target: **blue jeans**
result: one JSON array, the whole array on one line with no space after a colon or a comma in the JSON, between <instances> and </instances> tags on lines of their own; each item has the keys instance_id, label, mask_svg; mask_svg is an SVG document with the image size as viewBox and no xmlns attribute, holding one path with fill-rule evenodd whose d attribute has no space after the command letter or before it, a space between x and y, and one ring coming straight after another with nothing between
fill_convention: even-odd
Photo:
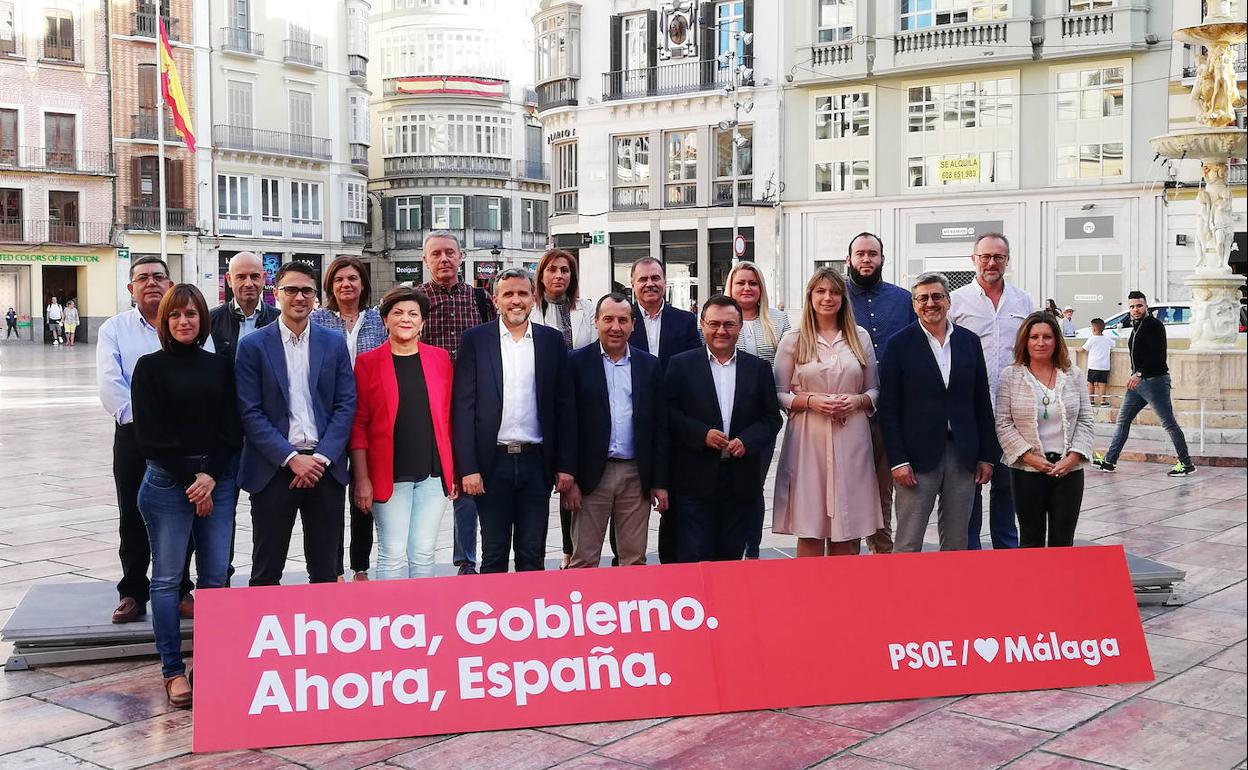
<instances>
[{"instance_id":1,"label":"blue jeans","mask_svg":"<svg viewBox=\"0 0 1248 770\"><path fill-rule=\"evenodd\" d=\"M551 486L545 479L545 470L541 452L519 454L496 454L491 472L486 475L485 492L476 498L477 511L481 522L481 574L508 572L509 551L514 549L515 571L543 571L549 514Z\"/></svg>"},{"instance_id":2,"label":"blue jeans","mask_svg":"<svg viewBox=\"0 0 1248 770\"><path fill-rule=\"evenodd\" d=\"M218 588L226 585L234 529L236 460L220 475L212 494L213 508L210 516L196 516L194 505L187 499L184 487L167 471L150 461L138 493L138 507L147 528L151 548L152 570L150 599L156 648L161 657L163 674L166 678L184 674L179 606L179 586L182 579L188 545L194 538L198 588Z\"/></svg>"},{"instance_id":3,"label":"blue jeans","mask_svg":"<svg viewBox=\"0 0 1248 770\"><path fill-rule=\"evenodd\" d=\"M376 524L378 545L376 577L383 580L390 579L429 577L434 574L434 557L438 531L445 508L446 500L441 478L429 477L418 483L400 481L394 485L394 492L386 502L374 502L372 512Z\"/></svg>"},{"instance_id":4,"label":"blue jeans","mask_svg":"<svg viewBox=\"0 0 1248 770\"><path fill-rule=\"evenodd\" d=\"M1179 461L1186 465L1191 465L1191 458L1184 435L1175 417L1171 400L1171 379L1169 374L1141 379L1135 388L1127 390L1118 415L1115 432L1104 460L1109 463L1116 463L1127 440L1132 422L1146 406L1151 406L1172 441Z\"/></svg>"},{"instance_id":5,"label":"blue jeans","mask_svg":"<svg viewBox=\"0 0 1248 770\"><path fill-rule=\"evenodd\" d=\"M453 503L453 564L457 566L467 565L475 565L476 561L478 516L477 503L473 496L462 494Z\"/></svg>"},{"instance_id":6,"label":"blue jeans","mask_svg":"<svg viewBox=\"0 0 1248 770\"><path fill-rule=\"evenodd\" d=\"M990 493L990 534L993 549L1017 548L1019 543L1015 515L1015 511L1010 482L1010 468L998 462L993 465ZM982 548L980 537L983 517L982 486L977 484L968 527L968 550L978 550Z\"/></svg>"}]
</instances>

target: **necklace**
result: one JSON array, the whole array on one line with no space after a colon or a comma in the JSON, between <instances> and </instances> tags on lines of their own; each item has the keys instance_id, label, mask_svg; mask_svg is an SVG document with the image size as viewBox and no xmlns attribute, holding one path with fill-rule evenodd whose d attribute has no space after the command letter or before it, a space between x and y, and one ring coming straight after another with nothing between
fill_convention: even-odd
<instances>
[{"instance_id":1,"label":"necklace","mask_svg":"<svg viewBox=\"0 0 1248 770\"><path fill-rule=\"evenodd\" d=\"M1044 408L1042 419L1049 419L1049 406L1052 402L1052 397L1053 389L1036 377L1034 372L1031 372L1033 378L1042 389L1041 399L1041 403ZM1050 374L1050 379L1055 381L1056 375L1056 368Z\"/></svg>"}]
</instances>

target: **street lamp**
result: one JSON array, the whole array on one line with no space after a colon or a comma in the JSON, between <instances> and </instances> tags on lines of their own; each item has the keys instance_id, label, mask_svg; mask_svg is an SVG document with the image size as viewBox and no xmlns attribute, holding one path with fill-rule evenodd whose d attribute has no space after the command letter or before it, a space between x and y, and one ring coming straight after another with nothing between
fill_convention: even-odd
<instances>
[{"instance_id":1,"label":"street lamp","mask_svg":"<svg viewBox=\"0 0 1248 770\"><path fill-rule=\"evenodd\" d=\"M730 79L724 94L733 99L733 119L719 121L718 126L721 131L732 130L731 151L733 223L732 227L733 261L734 265L740 259L736 253L736 239L738 234L739 210L739 170L738 155L740 150L749 140L740 133L740 120L742 111L749 113L754 106L752 101L742 100L738 94L741 84L751 82L753 77L753 69L738 61L738 45L751 45L754 33L734 29L731 33L732 44L729 51L719 55L717 59L719 63L728 69Z\"/></svg>"}]
</instances>

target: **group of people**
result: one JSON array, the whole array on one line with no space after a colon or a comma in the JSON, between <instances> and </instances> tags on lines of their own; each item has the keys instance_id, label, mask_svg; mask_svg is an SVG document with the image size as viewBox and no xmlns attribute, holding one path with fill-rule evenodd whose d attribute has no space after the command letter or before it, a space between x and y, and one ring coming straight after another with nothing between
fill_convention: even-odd
<instances>
[{"instance_id":1,"label":"group of people","mask_svg":"<svg viewBox=\"0 0 1248 770\"><path fill-rule=\"evenodd\" d=\"M57 297L53 296L45 309L45 317L48 329L51 336L53 345L62 345L73 346L77 329L80 324L80 314L75 301L71 299L62 307ZM11 307L9 312L13 315L13 321L9 324L16 332L16 314Z\"/></svg>"},{"instance_id":2,"label":"group of people","mask_svg":"<svg viewBox=\"0 0 1248 770\"><path fill-rule=\"evenodd\" d=\"M1010 243L1000 233L983 234L974 245L975 282L952 292L943 274L923 273L906 289L883 281L884 247L879 237L864 232L850 243L845 272L819 268L808 281L796 324L770 305L763 271L748 261L733 266L724 293L707 299L697 315L667 304L664 264L647 256L631 266L632 299L614 291L593 303L580 295L576 257L559 249L545 252L535 271L502 269L489 292L461 281L462 246L451 232L432 232L424 242L427 283L394 287L374 306L368 272L354 256L334 259L319 286L313 269L297 261L284 264L274 278L277 308L262 302L266 276L257 254L237 253L227 267L232 300L212 310L194 284L172 284L166 264L152 256L133 261L127 286L136 306L101 326L97 356L101 400L116 422L114 468L121 519L122 576L114 623L134 621L150 606L167 696L178 707L193 697L181 652L180 617L194 617L189 562L193 557L199 589L225 586L232 571L236 504L242 491L249 493L252 531L250 586L280 584L297 518L310 582L367 580L376 532L378 579L432 576L438 528L450 501L458 573L543 570L552 490L558 492L564 568L597 567L609 542L613 565L644 565L652 511L660 512L658 550L661 563L758 558L764 518L764 486L786 412L789 419L776 470L773 532L796 536L798 556L848 554L920 551L933 507L942 551L981 547L981 487L990 482L989 527L993 548L1072 545L1086 466L1093 456L1091 404L1055 320L1005 279ZM1133 339L1132 356L1140 355L1138 397L1151 402L1163 392L1150 341ZM1111 471L1122 442L1116 439L1101 467ZM350 543L343 537L349 495ZM314 310L319 287L326 306Z\"/></svg>"}]
</instances>

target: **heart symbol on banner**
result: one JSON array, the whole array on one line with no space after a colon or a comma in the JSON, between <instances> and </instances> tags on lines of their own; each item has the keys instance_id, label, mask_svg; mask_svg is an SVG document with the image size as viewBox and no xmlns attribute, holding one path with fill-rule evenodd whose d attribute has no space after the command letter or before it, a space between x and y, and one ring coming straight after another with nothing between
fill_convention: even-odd
<instances>
[{"instance_id":1,"label":"heart symbol on banner","mask_svg":"<svg viewBox=\"0 0 1248 770\"><path fill-rule=\"evenodd\" d=\"M974 649L980 657L989 663L993 662L999 651L999 642L994 638L976 638L973 642Z\"/></svg>"}]
</instances>

